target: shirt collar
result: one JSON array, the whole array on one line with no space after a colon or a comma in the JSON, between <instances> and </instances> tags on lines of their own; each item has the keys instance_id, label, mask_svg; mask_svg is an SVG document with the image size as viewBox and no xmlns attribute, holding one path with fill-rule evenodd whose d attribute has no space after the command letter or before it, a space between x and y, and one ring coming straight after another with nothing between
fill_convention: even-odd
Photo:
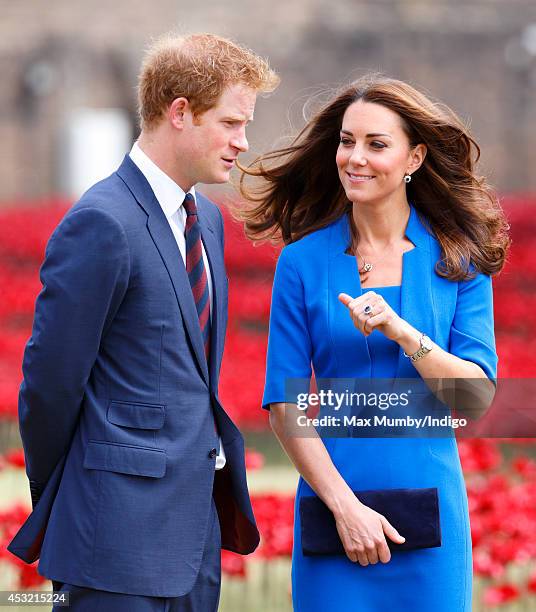
<instances>
[{"instance_id":1,"label":"shirt collar","mask_svg":"<svg viewBox=\"0 0 536 612\"><path fill-rule=\"evenodd\" d=\"M146 178L158 201L164 213L168 219L173 216L182 205L186 194L180 186L174 181L150 159L146 153L140 148L137 142L135 142L129 154L130 157ZM189 191L195 199L195 189L193 186Z\"/></svg>"}]
</instances>

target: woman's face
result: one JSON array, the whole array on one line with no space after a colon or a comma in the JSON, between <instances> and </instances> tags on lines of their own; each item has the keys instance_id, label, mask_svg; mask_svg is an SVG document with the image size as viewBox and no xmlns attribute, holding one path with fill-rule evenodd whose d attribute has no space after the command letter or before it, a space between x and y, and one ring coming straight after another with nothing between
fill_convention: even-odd
<instances>
[{"instance_id":1,"label":"woman's face","mask_svg":"<svg viewBox=\"0 0 536 612\"><path fill-rule=\"evenodd\" d=\"M358 203L367 203L380 202L405 197L404 174L411 174L422 164L426 151L425 145L418 145L412 149L408 138L402 127L401 119L398 114L380 104L358 101L349 106L344 115L340 135L340 143L337 151L336 160L340 179L349 200Z\"/></svg>"}]
</instances>

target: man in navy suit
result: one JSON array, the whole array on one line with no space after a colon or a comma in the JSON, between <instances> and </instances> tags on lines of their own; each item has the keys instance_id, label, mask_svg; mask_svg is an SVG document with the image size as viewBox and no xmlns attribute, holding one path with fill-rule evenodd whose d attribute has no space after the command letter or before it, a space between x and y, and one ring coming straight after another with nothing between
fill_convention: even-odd
<instances>
[{"instance_id":1,"label":"man in navy suit","mask_svg":"<svg viewBox=\"0 0 536 612\"><path fill-rule=\"evenodd\" d=\"M260 541L246 485L243 438L218 401L218 381L227 321L227 279L224 266L222 217L217 207L193 188L196 183L226 183L239 153L247 151L246 124L251 120L258 91L273 91L279 80L266 61L231 41L207 33L183 37L167 36L155 42L145 56L139 79L141 136L116 172L87 191L63 219L49 241L41 274L43 288L37 300L33 330L25 351L19 403L19 419L34 510L9 549L28 563L40 557L39 571L70 595L73 610L193 610L203 612L217 611L220 588L220 548L248 555Z\"/></svg>"}]
</instances>

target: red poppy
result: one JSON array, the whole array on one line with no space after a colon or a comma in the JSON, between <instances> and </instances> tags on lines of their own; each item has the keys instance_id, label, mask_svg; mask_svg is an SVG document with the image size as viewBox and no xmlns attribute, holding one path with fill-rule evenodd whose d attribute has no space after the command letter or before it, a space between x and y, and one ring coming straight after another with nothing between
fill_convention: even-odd
<instances>
[{"instance_id":1,"label":"red poppy","mask_svg":"<svg viewBox=\"0 0 536 612\"><path fill-rule=\"evenodd\" d=\"M484 594L483 600L486 605L493 606L500 605L514 601L520 597L520 591L514 584L503 584L498 586L491 586L487 588Z\"/></svg>"},{"instance_id":2,"label":"red poppy","mask_svg":"<svg viewBox=\"0 0 536 612\"><path fill-rule=\"evenodd\" d=\"M13 449L4 454L4 458L7 463L13 467L24 468L25 466L24 452L23 449Z\"/></svg>"}]
</instances>

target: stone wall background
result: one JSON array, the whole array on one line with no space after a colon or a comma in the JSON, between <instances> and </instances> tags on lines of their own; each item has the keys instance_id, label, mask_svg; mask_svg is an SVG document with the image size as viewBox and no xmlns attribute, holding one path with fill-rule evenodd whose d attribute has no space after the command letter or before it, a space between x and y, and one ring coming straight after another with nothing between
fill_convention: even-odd
<instances>
[{"instance_id":1,"label":"stone wall background","mask_svg":"<svg viewBox=\"0 0 536 612\"><path fill-rule=\"evenodd\" d=\"M0 0L0 203L59 194L61 169L59 162L60 128L67 112L78 106L126 108L135 126L135 82L143 48L149 38L174 27L184 31L210 31L232 37L267 57L282 76L282 86L267 100L260 100L249 135L252 154L277 144L278 139L301 125L302 104L321 87L335 86L370 69L410 81L454 108L470 125L482 148L482 169L501 192L536 191L536 173L532 169L536 145L536 2L523 0L376 0L365 2L346 0L310 0L251 2L205 0L202 4L176 0L123 0L82 2L78 0Z\"/></svg>"}]
</instances>

